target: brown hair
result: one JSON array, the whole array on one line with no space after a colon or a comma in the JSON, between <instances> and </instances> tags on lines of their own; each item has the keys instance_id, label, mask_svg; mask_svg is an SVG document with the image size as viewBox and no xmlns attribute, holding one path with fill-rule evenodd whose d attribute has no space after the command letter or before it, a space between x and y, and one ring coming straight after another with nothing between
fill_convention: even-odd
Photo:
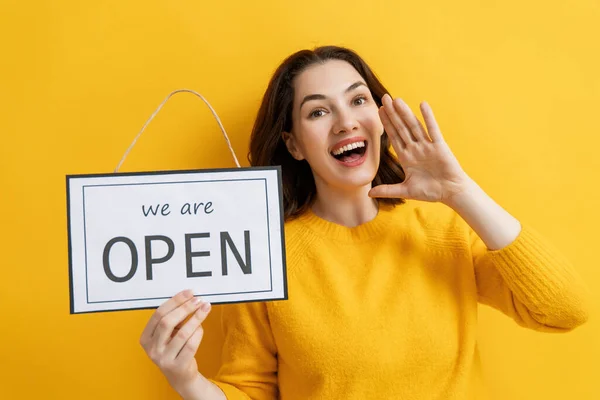
<instances>
[{"instance_id":1,"label":"brown hair","mask_svg":"<svg viewBox=\"0 0 600 400\"><path fill-rule=\"evenodd\" d=\"M287 149L282 137L282 132L292 132L292 113L294 94L293 79L313 64L324 63L329 60L341 60L350 63L364 79L377 105L381 108L383 95L388 92L363 59L350 49L334 46L325 46L309 50L301 50L286 58L274 73L266 90L252 131L248 158L252 166L281 166L282 174L284 216L286 220L301 215L313 202L317 193L313 175L309 165L305 160L299 161L293 158ZM401 183L405 177L403 170L391 152L388 135L384 132L381 138L381 149L380 164L372 185ZM394 199L378 199L381 203L400 204L405 200L396 198Z\"/></svg>"}]
</instances>

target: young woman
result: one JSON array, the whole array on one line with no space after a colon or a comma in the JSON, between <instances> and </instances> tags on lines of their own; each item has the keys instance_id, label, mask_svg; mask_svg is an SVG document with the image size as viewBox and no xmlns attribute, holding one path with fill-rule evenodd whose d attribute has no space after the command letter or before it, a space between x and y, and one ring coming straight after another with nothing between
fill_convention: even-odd
<instances>
[{"instance_id":1,"label":"young woman","mask_svg":"<svg viewBox=\"0 0 600 400\"><path fill-rule=\"evenodd\" d=\"M325 47L293 53L277 70L268 86L252 133L249 158L253 166L282 165L289 300L223 306L224 346L222 367L214 381L200 375L194 358L203 334L201 325L211 308L186 290L159 306L142 333L141 344L182 397L188 399L483 399L476 335L477 302L497 308L523 326L540 331L559 332L569 331L587 321L586 290L572 267L531 228L520 223L496 203L466 174L445 142L429 105L420 104L425 127L401 99L392 99L364 61L351 50L337 47Z\"/></svg>"}]
</instances>

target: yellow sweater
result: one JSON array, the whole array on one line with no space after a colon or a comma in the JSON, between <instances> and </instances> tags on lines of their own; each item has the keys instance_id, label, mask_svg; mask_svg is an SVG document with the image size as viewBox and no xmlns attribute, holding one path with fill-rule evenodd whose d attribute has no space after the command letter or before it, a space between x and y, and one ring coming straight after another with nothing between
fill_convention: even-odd
<instances>
[{"instance_id":1,"label":"yellow sweater","mask_svg":"<svg viewBox=\"0 0 600 400\"><path fill-rule=\"evenodd\" d=\"M230 400L247 399L263 400L280 398L285 400L332 399L356 400L375 399L484 399L476 336L478 302L497 308L525 327L541 331L569 331L587 320L586 289L570 264L526 224L515 241L501 250L490 251L464 221L451 209L441 204L407 200L406 204L393 207L383 206L374 220L353 229L328 222L309 212L285 226L289 300L229 305L223 307L223 325L225 336L222 365L214 381Z\"/></svg>"}]
</instances>

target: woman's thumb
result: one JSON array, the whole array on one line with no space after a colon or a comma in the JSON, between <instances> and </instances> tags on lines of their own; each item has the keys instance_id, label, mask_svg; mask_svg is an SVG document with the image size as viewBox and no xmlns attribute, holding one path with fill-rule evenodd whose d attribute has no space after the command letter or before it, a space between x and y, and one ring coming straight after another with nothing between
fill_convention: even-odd
<instances>
[{"instance_id":1,"label":"woman's thumb","mask_svg":"<svg viewBox=\"0 0 600 400\"><path fill-rule=\"evenodd\" d=\"M373 198L405 198L405 192L404 188L402 184L395 184L393 185L379 185L375 187L370 190L368 195Z\"/></svg>"}]
</instances>

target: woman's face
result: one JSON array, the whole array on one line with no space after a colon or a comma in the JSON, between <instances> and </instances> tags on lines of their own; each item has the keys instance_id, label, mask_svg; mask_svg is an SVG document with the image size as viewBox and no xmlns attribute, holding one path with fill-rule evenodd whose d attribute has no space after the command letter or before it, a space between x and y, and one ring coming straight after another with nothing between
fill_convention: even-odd
<instances>
[{"instance_id":1,"label":"woman's face","mask_svg":"<svg viewBox=\"0 0 600 400\"><path fill-rule=\"evenodd\" d=\"M349 63L339 60L330 60L323 64L317 64L310 67L297 76L294 82L295 93L292 115L293 125L291 135L284 134L288 148L295 158L307 160L312 170L318 188L324 185L334 188L349 190L371 184L377 172L380 159L380 137L383 132L383 126L378 114L378 108L364 79Z\"/></svg>"}]
</instances>

